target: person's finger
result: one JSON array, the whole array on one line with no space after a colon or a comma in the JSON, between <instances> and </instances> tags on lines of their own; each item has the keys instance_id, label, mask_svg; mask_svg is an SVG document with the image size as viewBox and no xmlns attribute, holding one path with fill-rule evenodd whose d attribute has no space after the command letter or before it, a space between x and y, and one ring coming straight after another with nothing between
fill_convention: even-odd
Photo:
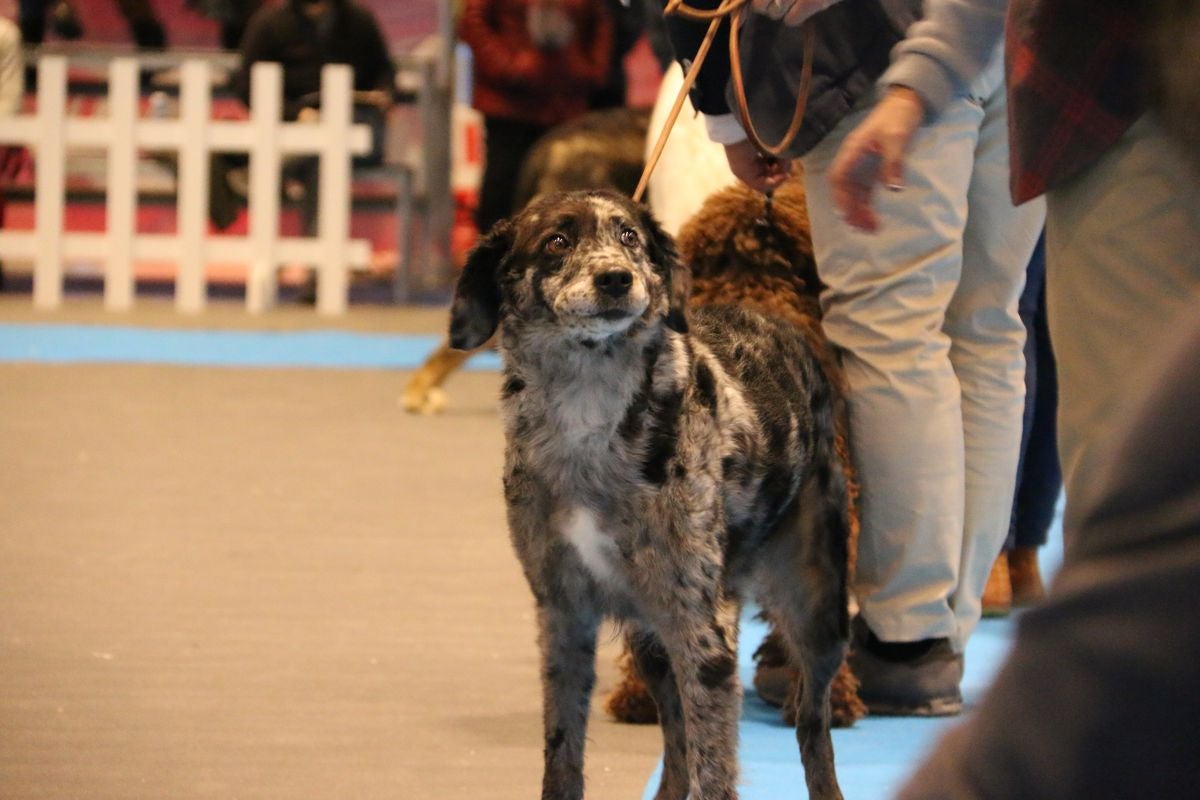
<instances>
[{"instance_id":1,"label":"person's finger","mask_svg":"<svg viewBox=\"0 0 1200 800\"><path fill-rule=\"evenodd\" d=\"M907 146L907 139L897 132L892 130L887 130L879 137L879 148L876 163L876 171L875 182L880 183L892 190L898 190L904 187L904 163Z\"/></svg>"},{"instance_id":2,"label":"person's finger","mask_svg":"<svg viewBox=\"0 0 1200 800\"><path fill-rule=\"evenodd\" d=\"M872 200L872 187L860 186L856 185L849 190L849 199L848 210L845 217L845 222L855 228L873 233L878 227L878 219L874 211Z\"/></svg>"},{"instance_id":3,"label":"person's finger","mask_svg":"<svg viewBox=\"0 0 1200 800\"><path fill-rule=\"evenodd\" d=\"M871 191L868 187L852 184L844 184L834 190L836 210L844 222L854 228L871 231L875 230L877 220L872 209L871 198Z\"/></svg>"},{"instance_id":4,"label":"person's finger","mask_svg":"<svg viewBox=\"0 0 1200 800\"><path fill-rule=\"evenodd\" d=\"M775 20L782 19L790 6L790 0L752 0L752 7L754 11Z\"/></svg>"},{"instance_id":5,"label":"person's finger","mask_svg":"<svg viewBox=\"0 0 1200 800\"><path fill-rule=\"evenodd\" d=\"M879 147L875 142L852 136L847 139L831 166L827 179L831 187L835 206L849 225L866 230L874 230L877 224L871 205L871 195L873 187L879 179L882 157Z\"/></svg>"},{"instance_id":6,"label":"person's finger","mask_svg":"<svg viewBox=\"0 0 1200 800\"><path fill-rule=\"evenodd\" d=\"M877 147L867 142L860 136L852 134L845 141L834 158L827 175L827 181L837 191L841 191L844 196L854 185L869 182L873 177L870 173L871 168L878 165Z\"/></svg>"},{"instance_id":7,"label":"person's finger","mask_svg":"<svg viewBox=\"0 0 1200 800\"><path fill-rule=\"evenodd\" d=\"M894 191L898 191L904 188L904 165L903 158L898 154L888 159L884 164L881 174L881 180L887 188Z\"/></svg>"},{"instance_id":8,"label":"person's finger","mask_svg":"<svg viewBox=\"0 0 1200 800\"><path fill-rule=\"evenodd\" d=\"M871 141L860 146L848 162L846 178L852 186L871 189L879 182L885 160L882 147L877 141Z\"/></svg>"},{"instance_id":9,"label":"person's finger","mask_svg":"<svg viewBox=\"0 0 1200 800\"><path fill-rule=\"evenodd\" d=\"M769 188L774 188L785 181L790 176L792 168L792 164L791 160L772 156L762 156L761 160L764 172L764 180Z\"/></svg>"},{"instance_id":10,"label":"person's finger","mask_svg":"<svg viewBox=\"0 0 1200 800\"><path fill-rule=\"evenodd\" d=\"M771 188L778 183L777 171L770 162L760 160L757 165L755 171L755 182L753 187L758 191L765 191Z\"/></svg>"},{"instance_id":11,"label":"person's finger","mask_svg":"<svg viewBox=\"0 0 1200 800\"><path fill-rule=\"evenodd\" d=\"M844 179L839 165L836 161L827 176L827 180L831 189L833 204L836 211L843 219L849 212L851 207L850 186Z\"/></svg>"}]
</instances>

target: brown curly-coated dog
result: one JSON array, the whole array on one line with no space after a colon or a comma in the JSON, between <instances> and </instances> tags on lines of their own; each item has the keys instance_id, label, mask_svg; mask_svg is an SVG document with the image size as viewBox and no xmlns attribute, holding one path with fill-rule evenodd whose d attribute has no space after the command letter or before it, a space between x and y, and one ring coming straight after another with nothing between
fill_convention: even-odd
<instances>
[{"instance_id":1,"label":"brown curly-coated dog","mask_svg":"<svg viewBox=\"0 0 1200 800\"><path fill-rule=\"evenodd\" d=\"M770 199L738 183L709 196L700 211L682 228L677 242L682 260L690 266L693 277L692 303L698 305L723 304L747 307L788 320L803 331L814 351L819 354L826 372L843 397L847 386L836 356L823 334L818 296L821 288L815 267L802 179L794 177L781 186ZM607 699L606 708L619 722L655 723L657 715L653 702L633 667L628 652L619 659L623 678ZM857 694L857 681L844 662L833 684L831 701L833 725L850 726L866 712ZM858 518L854 505L858 490L848 455L844 402L839 404L838 448L850 486L851 522L848 569L852 576L856 557ZM787 666L785 650L772 632L755 655L759 677L772 670L794 680L796 673ZM784 707L784 718L791 724L793 720L790 707Z\"/></svg>"}]
</instances>

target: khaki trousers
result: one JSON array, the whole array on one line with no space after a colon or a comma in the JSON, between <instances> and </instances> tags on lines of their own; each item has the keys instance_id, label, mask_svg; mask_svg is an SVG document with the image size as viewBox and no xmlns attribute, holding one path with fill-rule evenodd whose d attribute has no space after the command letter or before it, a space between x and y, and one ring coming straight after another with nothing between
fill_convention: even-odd
<instances>
[{"instance_id":1,"label":"khaki trousers","mask_svg":"<svg viewBox=\"0 0 1200 800\"><path fill-rule=\"evenodd\" d=\"M862 529L855 589L861 613L877 637L893 642L946 636L960 650L980 618L983 586L1009 528L1020 436L1024 393L1023 328L1017 309L1027 263L1043 225L1044 207L1040 201L1014 207L1009 197L1006 102L1000 50L970 88L916 134L906 165L904 190L879 192L874 197L883 222L877 234L858 233L836 217L825 175L840 144L868 112L866 108L848 117L803 160L816 261L827 290L822 298L827 336L841 350L849 382L852 448L862 487Z\"/></svg>"}]
</instances>

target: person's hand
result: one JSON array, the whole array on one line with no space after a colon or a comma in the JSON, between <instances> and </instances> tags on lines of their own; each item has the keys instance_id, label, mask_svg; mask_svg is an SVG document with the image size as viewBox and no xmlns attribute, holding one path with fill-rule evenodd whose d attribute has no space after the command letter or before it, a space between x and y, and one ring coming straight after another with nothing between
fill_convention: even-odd
<instances>
[{"instance_id":1,"label":"person's hand","mask_svg":"<svg viewBox=\"0 0 1200 800\"><path fill-rule=\"evenodd\" d=\"M770 18L783 21L785 25L792 26L799 25L812 16L839 2L839 0L751 0L751 7L754 11Z\"/></svg>"},{"instance_id":2,"label":"person's hand","mask_svg":"<svg viewBox=\"0 0 1200 800\"><path fill-rule=\"evenodd\" d=\"M725 144L725 153L731 170L736 177L756 191L765 192L773 189L789 177L792 170L791 160L772 157L761 154L750 140L746 139L734 144Z\"/></svg>"},{"instance_id":3,"label":"person's hand","mask_svg":"<svg viewBox=\"0 0 1200 800\"><path fill-rule=\"evenodd\" d=\"M827 179L831 187L834 203L849 225L872 233L879 228L879 220L872 207L872 194L876 184L881 182L896 192L904 187L903 170L904 159L912 138L924 119L925 109L920 97L908 87L892 86L873 110L843 142L828 172Z\"/></svg>"}]
</instances>

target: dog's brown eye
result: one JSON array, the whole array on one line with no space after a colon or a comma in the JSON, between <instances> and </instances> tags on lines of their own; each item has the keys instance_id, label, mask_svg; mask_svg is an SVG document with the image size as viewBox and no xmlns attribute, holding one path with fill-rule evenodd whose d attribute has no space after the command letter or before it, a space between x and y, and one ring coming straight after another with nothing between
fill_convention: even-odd
<instances>
[{"instance_id":1,"label":"dog's brown eye","mask_svg":"<svg viewBox=\"0 0 1200 800\"><path fill-rule=\"evenodd\" d=\"M620 234L620 240L622 244L629 247L633 247L639 244L640 240L637 232L630 228L624 228Z\"/></svg>"},{"instance_id":2,"label":"dog's brown eye","mask_svg":"<svg viewBox=\"0 0 1200 800\"><path fill-rule=\"evenodd\" d=\"M544 248L546 252L555 255L564 253L570 248L570 244L566 237L560 234L554 234L545 243Z\"/></svg>"}]
</instances>

